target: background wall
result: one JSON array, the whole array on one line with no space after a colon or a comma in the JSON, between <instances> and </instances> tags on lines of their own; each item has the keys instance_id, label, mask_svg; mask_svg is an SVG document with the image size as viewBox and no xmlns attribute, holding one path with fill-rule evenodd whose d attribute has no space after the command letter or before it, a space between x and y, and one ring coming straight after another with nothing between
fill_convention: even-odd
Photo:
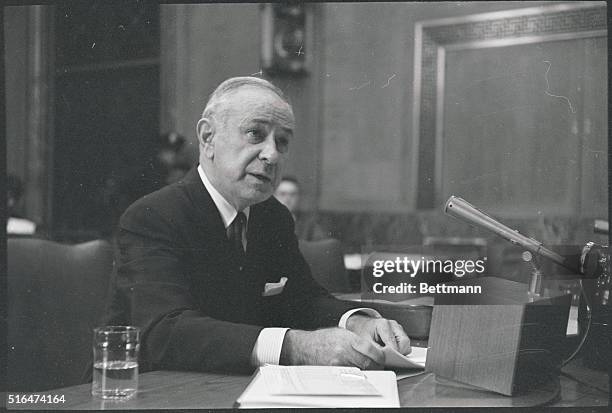
<instances>
[{"instance_id":1,"label":"background wall","mask_svg":"<svg viewBox=\"0 0 612 413\"><path fill-rule=\"evenodd\" d=\"M288 170L304 182L305 208L316 210L332 236L339 238L352 250L378 244L420 244L427 236L483 236L496 245L497 240L444 216L439 205L432 211L416 211L416 188L413 125L414 36L416 23L420 21L552 4L548 2L451 2L433 3L337 3L309 5L314 18L311 74L305 77L270 76L272 80L287 90L293 101L298 124L296 138L291 149ZM259 5L208 5L162 5L161 10L162 130L177 130L192 139L192 159L196 159L194 126L207 96L220 81L231 76L259 73L262 24ZM576 209L540 208L540 216L525 208L509 208L499 214L524 232L550 243L579 242L590 237L591 217L606 217L607 200L579 217ZM584 168L592 168L580 185L563 187L563 182L580 174L575 167L566 172L563 164L556 163L541 179L534 179L530 193L550 192L549 183L560 181L559 191L566 191L570 199L592 199L608 195L600 189L608 184L601 162L584 162ZM542 147L534 133L530 138L531 146L515 153L519 157L529 152L530 162L546 164L546 158L556 146L551 141ZM551 82L561 88L581 88L574 82L569 85L565 77L576 73L574 69L551 75ZM587 75L578 82L590 88L603 88L605 76L598 72ZM447 181L452 178L453 169L470 168L470 159L461 159L445 170ZM607 151L607 134L602 126L593 149ZM484 150L476 159L488 159L486 147L475 141L470 143L473 151ZM561 46L548 60L567 61ZM515 87L511 78L497 84L507 92ZM485 198L480 207L497 206L492 198ZM465 73L470 73L470 65L456 58ZM556 171L569 175L558 177L550 175ZM561 102L555 102L555 110L563 110ZM521 143L508 141L508 145L516 147ZM464 87L458 80L452 87ZM488 101L480 101L485 109Z\"/></svg>"},{"instance_id":2,"label":"background wall","mask_svg":"<svg viewBox=\"0 0 612 413\"><path fill-rule=\"evenodd\" d=\"M414 210L415 191L412 160L412 118L414 34L415 23L422 20L541 5L549 2L481 2L477 3L445 2L441 3L391 3L315 4L309 5L314 17L312 63L309 76L296 78L272 76L272 80L284 88L292 99L297 117L297 138L292 146L288 171L304 182L305 207L336 211L399 211ZM161 5L161 77L162 81L161 130L175 130L191 139L191 158L197 160L195 126L207 97L219 82L231 76L254 74L260 72L260 57L262 24L259 5L203 4L199 5Z\"/></svg>"},{"instance_id":3,"label":"background wall","mask_svg":"<svg viewBox=\"0 0 612 413\"><path fill-rule=\"evenodd\" d=\"M441 174L441 203L452 194L460 194L475 204L486 206L489 211L508 216L560 215L605 216L607 210L606 171L607 134L604 130L607 123L607 92L603 86L607 70L607 42L605 37L599 37L490 48L453 51L446 54L445 90Z\"/></svg>"}]
</instances>

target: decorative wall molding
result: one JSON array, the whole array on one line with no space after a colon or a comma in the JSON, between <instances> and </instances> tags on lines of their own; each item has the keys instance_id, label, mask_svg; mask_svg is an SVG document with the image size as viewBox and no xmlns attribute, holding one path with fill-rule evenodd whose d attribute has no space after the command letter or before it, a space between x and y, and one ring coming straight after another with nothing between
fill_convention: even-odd
<instances>
[{"instance_id":1,"label":"decorative wall molding","mask_svg":"<svg viewBox=\"0 0 612 413\"><path fill-rule=\"evenodd\" d=\"M602 2L577 2L538 7L418 22L415 29L415 51L413 125L413 135L417 137L418 149L414 153L415 174L418 178L418 208L427 209L440 202L441 191L442 133L444 89L445 51L509 46L552 41L607 36L606 4Z\"/></svg>"}]
</instances>

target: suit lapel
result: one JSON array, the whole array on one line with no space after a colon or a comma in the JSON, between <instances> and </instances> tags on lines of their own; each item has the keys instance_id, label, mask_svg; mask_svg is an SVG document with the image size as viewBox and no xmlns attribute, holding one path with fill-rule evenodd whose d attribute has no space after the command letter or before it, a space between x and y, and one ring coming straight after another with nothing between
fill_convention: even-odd
<instances>
[{"instance_id":1,"label":"suit lapel","mask_svg":"<svg viewBox=\"0 0 612 413\"><path fill-rule=\"evenodd\" d=\"M195 221L199 227L197 230L199 243L205 243L208 250L214 253L220 258L227 259L229 248L229 243L221 216L212 198L206 189L202 181L196 168L192 168L181 182L192 204Z\"/></svg>"}]
</instances>

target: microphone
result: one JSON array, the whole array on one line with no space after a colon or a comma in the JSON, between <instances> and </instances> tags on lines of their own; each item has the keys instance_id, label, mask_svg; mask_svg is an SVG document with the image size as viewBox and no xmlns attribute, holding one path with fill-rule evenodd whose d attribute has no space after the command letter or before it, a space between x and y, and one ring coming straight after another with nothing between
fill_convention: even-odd
<instances>
[{"instance_id":1,"label":"microphone","mask_svg":"<svg viewBox=\"0 0 612 413\"><path fill-rule=\"evenodd\" d=\"M485 229L533 253L546 258L560 265L577 274L584 273L572 261L544 247L542 243L519 233L519 232L508 227L484 213L460 197L451 196L447 201L444 209L445 213L461 220L473 226Z\"/></svg>"}]
</instances>

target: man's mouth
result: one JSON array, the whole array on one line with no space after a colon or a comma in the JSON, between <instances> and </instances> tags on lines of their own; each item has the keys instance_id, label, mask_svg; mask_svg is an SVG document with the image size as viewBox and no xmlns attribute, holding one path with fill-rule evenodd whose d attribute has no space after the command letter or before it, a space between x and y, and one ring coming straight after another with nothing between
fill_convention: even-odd
<instances>
[{"instance_id":1,"label":"man's mouth","mask_svg":"<svg viewBox=\"0 0 612 413\"><path fill-rule=\"evenodd\" d=\"M249 172L248 174L254 177L263 182L265 182L267 183L272 181L272 178L269 176L265 174L259 173Z\"/></svg>"}]
</instances>

